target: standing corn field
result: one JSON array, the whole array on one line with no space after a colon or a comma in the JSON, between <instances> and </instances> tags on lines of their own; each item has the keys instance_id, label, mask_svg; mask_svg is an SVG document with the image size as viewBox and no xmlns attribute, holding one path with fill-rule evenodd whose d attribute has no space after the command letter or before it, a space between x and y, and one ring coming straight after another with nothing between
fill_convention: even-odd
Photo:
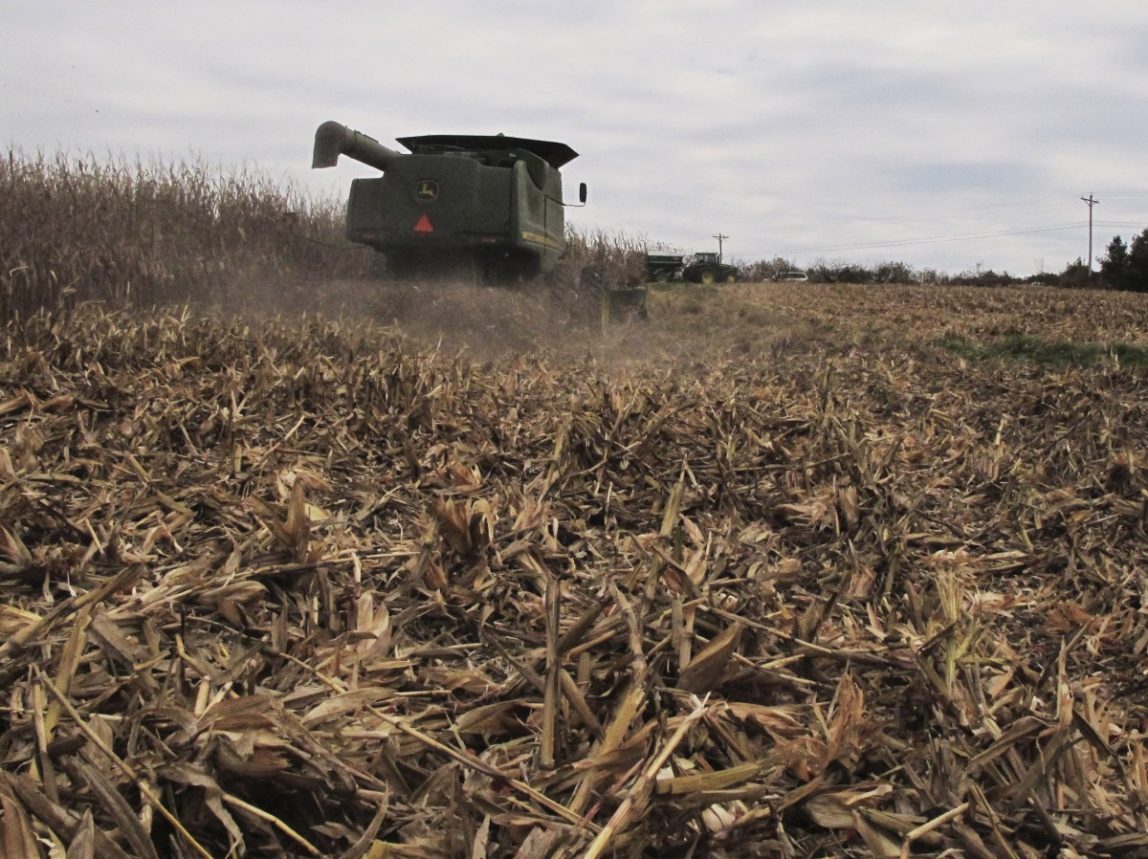
<instances>
[{"instance_id":1,"label":"standing corn field","mask_svg":"<svg viewBox=\"0 0 1148 859\"><path fill-rule=\"evenodd\" d=\"M94 299L115 306L145 307L186 300L220 300L260 286L260 281L304 276L343 277L364 275L369 269L369 255L343 241L334 205L308 205L295 191L283 191L257 172L227 174L198 163L146 164L102 161L90 156L32 156L11 150L0 162L0 318Z\"/></svg>"}]
</instances>

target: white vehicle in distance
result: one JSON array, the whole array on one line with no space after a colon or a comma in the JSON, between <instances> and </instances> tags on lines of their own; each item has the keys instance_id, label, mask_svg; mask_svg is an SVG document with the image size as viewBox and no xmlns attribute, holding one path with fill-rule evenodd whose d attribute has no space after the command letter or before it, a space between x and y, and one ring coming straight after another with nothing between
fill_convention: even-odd
<instances>
[{"instance_id":1,"label":"white vehicle in distance","mask_svg":"<svg viewBox=\"0 0 1148 859\"><path fill-rule=\"evenodd\" d=\"M778 273L775 277L775 281L783 281L804 282L809 281L809 277L806 272L798 270L786 270Z\"/></svg>"}]
</instances>

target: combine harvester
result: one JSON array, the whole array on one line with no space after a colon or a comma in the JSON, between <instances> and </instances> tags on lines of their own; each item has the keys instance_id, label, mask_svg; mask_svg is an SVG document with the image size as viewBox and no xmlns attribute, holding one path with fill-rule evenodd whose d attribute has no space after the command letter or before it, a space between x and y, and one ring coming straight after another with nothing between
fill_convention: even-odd
<instances>
[{"instance_id":1,"label":"combine harvester","mask_svg":"<svg viewBox=\"0 0 1148 859\"><path fill-rule=\"evenodd\" d=\"M593 324L646 316L646 288L614 283L604 265L592 265L576 270L567 258L561 168L578 156L567 144L499 135L428 135L398 138L409 154L397 152L362 133L330 120L316 130L312 168L334 167L341 154L382 171L382 177L353 179L347 206L346 236L352 241L372 247L386 256L387 269L395 279L442 283L455 282L489 285L546 284L557 304L570 310L572 321ZM579 204L586 203L586 184L579 186Z\"/></svg>"}]
</instances>

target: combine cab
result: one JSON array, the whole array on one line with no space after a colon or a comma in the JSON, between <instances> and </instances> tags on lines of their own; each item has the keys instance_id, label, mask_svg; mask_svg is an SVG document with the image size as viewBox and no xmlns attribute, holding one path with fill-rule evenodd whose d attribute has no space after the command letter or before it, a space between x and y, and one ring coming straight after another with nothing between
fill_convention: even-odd
<instances>
[{"instance_id":1,"label":"combine cab","mask_svg":"<svg viewBox=\"0 0 1148 859\"><path fill-rule=\"evenodd\" d=\"M316 132L312 167L334 167L341 154L383 171L380 177L353 180L348 202L346 232L349 239L372 247L386 256L389 271L398 279L442 280L457 279L475 283L504 285L546 279L565 294L559 298L580 307L580 315L593 319L600 311L607 318L645 314L645 290L608 285L601 272L570 273L563 257L566 247L563 192L560 169L578 155L567 144L499 135L426 135L397 139L410 153L394 151L366 135L335 122L325 122ZM579 186L579 203L586 201L586 185Z\"/></svg>"}]
</instances>

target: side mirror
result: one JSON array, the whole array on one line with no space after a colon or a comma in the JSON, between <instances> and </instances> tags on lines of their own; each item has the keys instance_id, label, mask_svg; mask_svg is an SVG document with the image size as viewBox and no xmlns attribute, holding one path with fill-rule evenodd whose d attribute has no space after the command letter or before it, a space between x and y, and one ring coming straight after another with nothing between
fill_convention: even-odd
<instances>
[{"instance_id":1,"label":"side mirror","mask_svg":"<svg viewBox=\"0 0 1148 859\"><path fill-rule=\"evenodd\" d=\"M585 204L587 200L587 186L585 182L581 182L579 186L579 203Z\"/></svg>"}]
</instances>

